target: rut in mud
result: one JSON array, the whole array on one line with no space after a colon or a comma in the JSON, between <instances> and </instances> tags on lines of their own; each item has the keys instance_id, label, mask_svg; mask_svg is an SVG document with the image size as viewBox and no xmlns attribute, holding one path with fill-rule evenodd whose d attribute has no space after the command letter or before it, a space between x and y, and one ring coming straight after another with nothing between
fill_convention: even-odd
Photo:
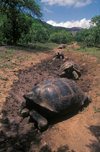
<instances>
[{"instance_id":1,"label":"rut in mud","mask_svg":"<svg viewBox=\"0 0 100 152\"><path fill-rule=\"evenodd\" d=\"M52 147L46 146L43 147L39 149L40 146L42 142L42 137L41 133L37 130L32 122L28 123L29 122L29 118L25 118L24 120L19 116L19 112L20 106L23 100L24 100L23 95L33 88L34 86L35 85L42 81L50 78L59 77L59 69L62 63L64 63L64 60L60 60L58 59L54 60L53 61L51 57L49 60L45 60L38 64L27 69L23 71L20 70L18 75L18 79L20 79L16 82L14 82L12 90L8 93L10 93L10 97L7 99L2 111L3 119L1 120L2 126L2 130L0 133L1 138L0 141L0 148L1 152L5 151L10 152L14 152L12 151L19 152L31 152L31 151L35 152L41 151L39 152L51 151ZM73 55L69 52L70 53L65 52L65 56L66 56L73 59L74 60L80 65L82 74L81 78L75 82L82 88L83 91L88 92L90 91L93 83L93 81L95 65L91 65L91 62L87 56L78 56L74 54ZM60 144L57 151L60 152L62 151L65 152L69 149L66 142L66 146L65 146L60 147ZM46 132L42 134L45 136ZM47 138L46 136L44 139Z\"/></svg>"}]
</instances>

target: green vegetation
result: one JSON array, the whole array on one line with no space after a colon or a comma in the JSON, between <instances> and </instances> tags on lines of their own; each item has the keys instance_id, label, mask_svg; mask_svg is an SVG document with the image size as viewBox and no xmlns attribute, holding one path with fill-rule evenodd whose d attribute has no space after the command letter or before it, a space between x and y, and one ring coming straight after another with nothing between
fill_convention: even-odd
<instances>
[{"instance_id":1,"label":"green vegetation","mask_svg":"<svg viewBox=\"0 0 100 152\"><path fill-rule=\"evenodd\" d=\"M28 59L28 56L24 55L26 56L23 55L26 54L28 52L32 53L39 52L43 52L48 50L52 50L58 46L58 44L54 43L44 43L46 44L37 42L35 43L23 46L7 46L7 48L6 48L2 51L0 51L0 68L5 68L3 67L10 69L14 66L18 64L14 61L11 60L15 59L16 60L17 58L18 62L18 63L23 62L23 61ZM21 56L20 54L21 52Z\"/></svg>"},{"instance_id":2,"label":"green vegetation","mask_svg":"<svg viewBox=\"0 0 100 152\"><path fill-rule=\"evenodd\" d=\"M44 44L44 43L37 42L35 43L29 44L29 47L33 47L35 49L32 51L36 52L35 51L37 52L40 51L44 52L42 51L52 50L58 46L58 44L54 43L50 42L52 43L49 42L48 44L48 42Z\"/></svg>"},{"instance_id":3,"label":"green vegetation","mask_svg":"<svg viewBox=\"0 0 100 152\"><path fill-rule=\"evenodd\" d=\"M32 25L31 16L35 16L39 18L42 16L41 12L40 7L36 2L35 0L27 0L29 1L23 0L0 0L0 20L1 18L0 27L0 41L4 43L10 44L14 44L18 43L18 41L21 37L23 33L26 34L28 33L31 25Z\"/></svg>"},{"instance_id":4,"label":"green vegetation","mask_svg":"<svg viewBox=\"0 0 100 152\"><path fill-rule=\"evenodd\" d=\"M9 48L7 51L0 52L0 60L4 60L5 59L9 61L11 60L13 56L14 50L10 50L12 49L9 50Z\"/></svg>"},{"instance_id":5,"label":"green vegetation","mask_svg":"<svg viewBox=\"0 0 100 152\"><path fill-rule=\"evenodd\" d=\"M77 48L74 50L82 52L83 54L90 55L97 57L98 61L97 59L97 63L100 63L100 48L96 47L86 47L83 45L81 44L83 43L78 43L80 44L80 48Z\"/></svg>"},{"instance_id":6,"label":"green vegetation","mask_svg":"<svg viewBox=\"0 0 100 152\"><path fill-rule=\"evenodd\" d=\"M21 44L21 45L26 44L39 42L42 43L50 42L63 43L67 43L73 40L73 36L72 35L67 29L58 27L54 27L45 23L40 20L42 16L40 5L39 6L38 1L32 0L27 0L29 1L23 0L0 0L0 43L1 45L4 44L16 45Z\"/></svg>"},{"instance_id":7,"label":"green vegetation","mask_svg":"<svg viewBox=\"0 0 100 152\"><path fill-rule=\"evenodd\" d=\"M89 54L97 57L100 58L100 48L94 47L79 47L81 48L77 48L78 51L83 52L83 53L88 55Z\"/></svg>"},{"instance_id":8,"label":"green vegetation","mask_svg":"<svg viewBox=\"0 0 100 152\"><path fill-rule=\"evenodd\" d=\"M50 36L49 41L50 41L60 44L61 43L65 43L63 44L67 43L66 44L72 41L73 39L73 37L71 33L67 31L62 30L58 32L53 32Z\"/></svg>"},{"instance_id":9,"label":"green vegetation","mask_svg":"<svg viewBox=\"0 0 100 152\"><path fill-rule=\"evenodd\" d=\"M84 29L78 32L77 33L75 37L75 38L78 42L82 42L85 44L83 45L90 46L99 46L100 48L100 16L96 16L92 18L91 23L91 27L88 29Z\"/></svg>"},{"instance_id":10,"label":"green vegetation","mask_svg":"<svg viewBox=\"0 0 100 152\"><path fill-rule=\"evenodd\" d=\"M0 77L0 80L8 81L8 78L4 78Z\"/></svg>"},{"instance_id":11,"label":"green vegetation","mask_svg":"<svg viewBox=\"0 0 100 152\"><path fill-rule=\"evenodd\" d=\"M76 41L84 43L84 46L100 46L100 16L96 16L92 18L91 23L91 28L89 29L84 29L78 32L77 33L75 37L67 30L69 29L58 27L54 27L42 21L41 20L42 15L40 6L36 0L0 0L0 45L6 44L15 45L31 45L35 50L36 51L40 50L43 51L47 50L46 46L43 47L41 44L48 43L53 43L62 44L60 43L66 44L71 42L74 40L78 40ZM96 53L98 56L97 52L94 51L94 55ZM0 60L2 60L2 56L0 56ZM84 51L88 52L87 49Z\"/></svg>"},{"instance_id":12,"label":"green vegetation","mask_svg":"<svg viewBox=\"0 0 100 152\"><path fill-rule=\"evenodd\" d=\"M5 64L1 66L0 65L1 70L3 68L12 69L15 67Z\"/></svg>"}]
</instances>

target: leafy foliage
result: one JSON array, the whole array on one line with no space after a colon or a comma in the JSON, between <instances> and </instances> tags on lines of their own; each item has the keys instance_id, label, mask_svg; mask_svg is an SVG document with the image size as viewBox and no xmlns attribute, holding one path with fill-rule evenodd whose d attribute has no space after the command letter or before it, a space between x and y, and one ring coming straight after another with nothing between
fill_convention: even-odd
<instances>
[{"instance_id":1,"label":"leafy foliage","mask_svg":"<svg viewBox=\"0 0 100 152\"><path fill-rule=\"evenodd\" d=\"M31 42L44 42L48 41L49 35L47 29L41 24L37 23L33 23L32 25L32 29L31 27L30 32Z\"/></svg>"},{"instance_id":2,"label":"leafy foliage","mask_svg":"<svg viewBox=\"0 0 100 152\"><path fill-rule=\"evenodd\" d=\"M6 43L11 44L16 44L20 38L22 33L28 30L26 29L29 29L30 25L29 23L28 25L29 20L27 20L27 16L25 15L26 13L30 15L34 15L38 17L41 17L42 13L41 15L40 6L34 1L36 0L27 0L29 1L25 0L0 0L0 16L5 16L6 20L5 19L3 23L4 29L3 27L4 38L6 39Z\"/></svg>"},{"instance_id":3,"label":"leafy foliage","mask_svg":"<svg viewBox=\"0 0 100 152\"><path fill-rule=\"evenodd\" d=\"M38 1L34 0L0 0L0 44L25 44L29 43L40 42L44 43L49 41L57 43L68 43L72 41L73 41L73 37L71 33L67 30L69 29L58 27L54 27L41 21L40 19L42 16L40 5L39 6ZM87 46L94 46L98 44L100 44L100 16L96 16L91 19L91 25L92 25L90 29L84 29L78 32L77 33L75 37L76 40L80 42L84 42Z\"/></svg>"},{"instance_id":4,"label":"leafy foliage","mask_svg":"<svg viewBox=\"0 0 100 152\"><path fill-rule=\"evenodd\" d=\"M59 43L67 43L73 40L73 36L72 35L67 29L59 27L54 27L46 23L41 21L40 19L42 16L41 9L39 5L36 0L0 0L0 40L0 44L11 44L9 45L16 44L25 44L29 43L40 42L44 43L49 41Z\"/></svg>"},{"instance_id":5,"label":"leafy foliage","mask_svg":"<svg viewBox=\"0 0 100 152\"><path fill-rule=\"evenodd\" d=\"M51 41L57 43L64 43L64 44L69 42L73 40L73 37L71 33L67 31L63 30L61 31L52 33L50 36L49 41Z\"/></svg>"},{"instance_id":6,"label":"leafy foliage","mask_svg":"<svg viewBox=\"0 0 100 152\"><path fill-rule=\"evenodd\" d=\"M77 41L82 42L86 42L84 43L88 46L94 46L100 44L100 16L97 16L93 17L91 21L91 25L92 25L90 29L86 29L82 30L79 32L77 32L76 37L75 37Z\"/></svg>"}]
</instances>

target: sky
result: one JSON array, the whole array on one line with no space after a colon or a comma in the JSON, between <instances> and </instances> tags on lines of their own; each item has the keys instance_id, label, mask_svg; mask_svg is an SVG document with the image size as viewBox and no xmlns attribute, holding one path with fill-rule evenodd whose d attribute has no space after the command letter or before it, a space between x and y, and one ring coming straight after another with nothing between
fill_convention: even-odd
<instances>
[{"instance_id":1,"label":"sky","mask_svg":"<svg viewBox=\"0 0 100 152\"><path fill-rule=\"evenodd\" d=\"M100 0L41 0L40 4L41 6L43 15L42 20L54 26L59 26L69 28L74 27L89 28L90 26L90 22L92 18L93 17L99 15L100 15Z\"/></svg>"}]
</instances>

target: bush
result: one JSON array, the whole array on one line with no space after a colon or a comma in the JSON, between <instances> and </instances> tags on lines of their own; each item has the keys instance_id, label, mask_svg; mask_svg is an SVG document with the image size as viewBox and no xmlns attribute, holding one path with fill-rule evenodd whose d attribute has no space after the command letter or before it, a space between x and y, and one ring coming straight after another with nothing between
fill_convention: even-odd
<instances>
[{"instance_id":1,"label":"bush","mask_svg":"<svg viewBox=\"0 0 100 152\"><path fill-rule=\"evenodd\" d=\"M59 32L55 32L51 34L50 35L49 41L60 44L63 43L64 44L72 41L73 39L73 37L71 33L66 31L61 31Z\"/></svg>"}]
</instances>

